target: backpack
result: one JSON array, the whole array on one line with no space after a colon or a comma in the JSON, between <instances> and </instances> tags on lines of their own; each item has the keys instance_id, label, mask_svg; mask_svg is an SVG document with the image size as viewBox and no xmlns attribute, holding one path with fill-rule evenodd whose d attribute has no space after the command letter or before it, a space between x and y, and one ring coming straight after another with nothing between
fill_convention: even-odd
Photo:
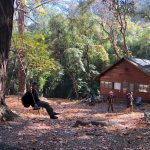
<instances>
[{"instance_id":1,"label":"backpack","mask_svg":"<svg viewBox=\"0 0 150 150\"><path fill-rule=\"evenodd\" d=\"M33 107L34 107L34 102L33 97L31 92L27 91L22 97L21 99L23 106L27 108L31 106L30 105Z\"/></svg>"}]
</instances>

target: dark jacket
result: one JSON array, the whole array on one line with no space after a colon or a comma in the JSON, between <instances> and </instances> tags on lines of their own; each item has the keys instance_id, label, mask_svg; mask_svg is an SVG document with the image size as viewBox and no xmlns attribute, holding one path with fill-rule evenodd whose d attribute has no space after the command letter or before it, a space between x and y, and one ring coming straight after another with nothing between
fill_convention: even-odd
<instances>
[{"instance_id":1,"label":"dark jacket","mask_svg":"<svg viewBox=\"0 0 150 150\"><path fill-rule=\"evenodd\" d=\"M36 89L32 89L32 94L34 102L36 103L40 101L38 95L38 93Z\"/></svg>"},{"instance_id":2,"label":"dark jacket","mask_svg":"<svg viewBox=\"0 0 150 150\"><path fill-rule=\"evenodd\" d=\"M132 105L132 101L133 101L131 93L127 93L126 96L126 101L127 105Z\"/></svg>"}]
</instances>

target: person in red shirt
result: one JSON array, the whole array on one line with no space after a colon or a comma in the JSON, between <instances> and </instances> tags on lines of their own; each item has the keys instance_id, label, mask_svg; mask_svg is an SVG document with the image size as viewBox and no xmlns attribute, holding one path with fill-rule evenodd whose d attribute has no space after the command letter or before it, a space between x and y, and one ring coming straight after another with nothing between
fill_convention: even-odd
<instances>
[{"instance_id":1,"label":"person in red shirt","mask_svg":"<svg viewBox=\"0 0 150 150\"><path fill-rule=\"evenodd\" d=\"M114 96L112 91L110 91L108 97L108 113L111 107L111 109L112 113L113 111L113 102Z\"/></svg>"}]
</instances>

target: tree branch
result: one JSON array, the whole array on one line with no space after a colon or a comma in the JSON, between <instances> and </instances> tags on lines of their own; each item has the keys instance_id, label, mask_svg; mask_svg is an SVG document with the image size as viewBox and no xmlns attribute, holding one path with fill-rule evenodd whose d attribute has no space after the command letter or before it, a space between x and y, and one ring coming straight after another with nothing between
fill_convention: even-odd
<instances>
[{"instance_id":1,"label":"tree branch","mask_svg":"<svg viewBox=\"0 0 150 150\"><path fill-rule=\"evenodd\" d=\"M34 20L34 19L29 16L25 14L23 15L28 18L32 21L37 24L40 24Z\"/></svg>"},{"instance_id":2,"label":"tree branch","mask_svg":"<svg viewBox=\"0 0 150 150\"><path fill-rule=\"evenodd\" d=\"M32 8L31 8L29 12L33 11L33 10L38 8L41 7L41 6L54 1L56 0L48 0L46 1L45 1L36 6Z\"/></svg>"}]
</instances>

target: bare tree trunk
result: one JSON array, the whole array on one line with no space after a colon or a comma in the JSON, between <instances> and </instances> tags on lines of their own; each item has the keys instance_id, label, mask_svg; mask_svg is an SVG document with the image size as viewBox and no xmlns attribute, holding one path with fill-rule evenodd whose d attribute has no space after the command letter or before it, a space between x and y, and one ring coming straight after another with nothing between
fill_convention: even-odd
<instances>
[{"instance_id":1,"label":"bare tree trunk","mask_svg":"<svg viewBox=\"0 0 150 150\"><path fill-rule=\"evenodd\" d=\"M23 50L23 40L25 29L24 22L25 14L24 16L24 11L25 7L24 7L23 3L19 2L18 4L16 0L16 2L17 4L15 5L19 5L18 16L18 29L21 39L21 45L22 49L19 49L18 56L18 75L19 83L19 87L18 91L21 93L24 93L26 90L26 78L24 66L25 66L25 54Z\"/></svg>"},{"instance_id":2,"label":"bare tree trunk","mask_svg":"<svg viewBox=\"0 0 150 150\"><path fill-rule=\"evenodd\" d=\"M123 44L125 53L128 58L129 54L129 51L126 39L127 22L126 17L128 11L127 8L127 3L128 3L126 0L124 5L122 5L118 4L121 2L117 1L114 1L113 3L113 7L115 11L115 17L120 26L120 32L123 38Z\"/></svg>"},{"instance_id":3,"label":"bare tree trunk","mask_svg":"<svg viewBox=\"0 0 150 150\"><path fill-rule=\"evenodd\" d=\"M113 47L115 53L118 59L122 58L121 57L121 54L120 49L118 45L117 38L117 33L115 32L117 32L114 28L113 30L113 26L108 23L106 24L107 26L110 30L110 32L106 30L104 25L103 22L101 23L100 24L103 29L105 33L106 32L110 40Z\"/></svg>"},{"instance_id":4,"label":"bare tree trunk","mask_svg":"<svg viewBox=\"0 0 150 150\"><path fill-rule=\"evenodd\" d=\"M18 75L19 83L19 87L18 92L19 90L20 94L23 93L21 94L25 93L26 89L26 80L25 73L24 64L25 66L24 59L24 53L21 51L19 51L18 58Z\"/></svg>"},{"instance_id":5,"label":"bare tree trunk","mask_svg":"<svg viewBox=\"0 0 150 150\"><path fill-rule=\"evenodd\" d=\"M112 43L112 45L114 49L114 51L118 59L122 58L121 57L121 53L120 55L121 51L120 53L120 48L118 47L117 36L115 32L115 30L114 32L112 28L111 31L112 29L112 34L110 39Z\"/></svg>"},{"instance_id":6,"label":"bare tree trunk","mask_svg":"<svg viewBox=\"0 0 150 150\"><path fill-rule=\"evenodd\" d=\"M79 97L79 93L78 88L77 81L74 76L75 75L71 75L73 74L71 73L68 71L67 71L69 76L70 76L71 79L73 84L73 88L75 93L76 98L78 99Z\"/></svg>"},{"instance_id":7,"label":"bare tree trunk","mask_svg":"<svg viewBox=\"0 0 150 150\"><path fill-rule=\"evenodd\" d=\"M86 72L89 74L90 69L89 64L90 64L89 61L89 55L88 57L89 49L89 45L86 45L85 52L84 53L84 57L86 61Z\"/></svg>"},{"instance_id":8,"label":"bare tree trunk","mask_svg":"<svg viewBox=\"0 0 150 150\"><path fill-rule=\"evenodd\" d=\"M0 100L1 104L5 105L5 100L4 102L5 96L5 92L6 78L6 74L7 76L6 72L7 64L7 60L4 60L6 59L2 57L6 54L3 53L0 57Z\"/></svg>"},{"instance_id":9,"label":"bare tree trunk","mask_svg":"<svg viewBox=\"0 0 150 150\"><path fill-rule=\"evenodd\" d=\"M73 76L72 80L73 82L73 86L76 96L77 100L79 97L79 95L78 86L76 82L77 82Z\"/></svg>"},{"instance_id":10,"label":"bare tree trunk","mask_svg":"<svg viewBox=\"0 0 150 150\"><path fill-rule=\"evenodd\" d=\"M122 33L123 39L123 43L126 54L127 57L129 57L129 51L126 39L126 33Z\"/></svg>"},{"instance_id":11,"label":"bare tree trunk","mask_svg":"<svg viewBox=\"0 0 150 150\"><path fill-rule=\"evenodd\" d=\"M16 115L6 106L5 101L6 80L7 74L7 67L8 57L10 46L12 31L13 18L14 8L14 0L0 0L0 120L12 120Z\"/></svg>"}]
</instances>

